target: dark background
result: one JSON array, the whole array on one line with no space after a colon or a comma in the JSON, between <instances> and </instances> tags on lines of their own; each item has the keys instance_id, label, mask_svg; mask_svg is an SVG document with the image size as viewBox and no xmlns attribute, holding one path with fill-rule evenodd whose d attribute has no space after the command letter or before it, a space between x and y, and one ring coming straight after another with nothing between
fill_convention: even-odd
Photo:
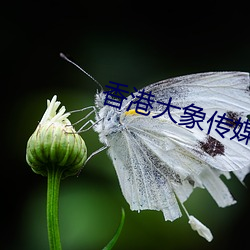
<instances>
[{"instance_id":1,"label":"dark background","mask_svg":"<svg viewBox=\"0 0 250 250\"><path fill-rule=\"evenodd\" d=\"M48 250L45 207L46 203L46 178L33 173L25 160L26 144L29 137L34 131L46 108L46 99L51 99L55 93L68 111L92 105L97 85L89 78L59 57L59 52L64 52L105 86L109 80L125 84L131 87L142 87L156 81L170 77L199 72L229 70L249 71L250 67L249 19L248 8L239 2L218 5L216 1L188 3L184 5L180 2L152 2L118 1L66 2L54 1L28 2L21 1L1 4L1 78L2 96L1 100L2 114L1 130L2 134L2 203L1 243L3 249ZM173 222L165 222L161 212L153 211L132 212L122 196L114 168L104 151L89 161L79 177L71 177L62 181L60 195L60 224L63 250L100 249L110 240L120 222L121 206L125 208L126 216L125 225L120 238L114 249L225 249L233 245L241 249L248 249L247 242L249 235L249 189L240 184L235 177L225 181L238 202L233 206L223 209L218 207L205 190L196 190L185 204L189 212L198 218L211 229L214 239L210 244L190 229L185 216ZM82 135L87 145L89 154L101 146L95 133L90 131ZM82 114L72 116L71 121L76 121ZM250 186L249 176L245 180L246 186Z\"/></svg>"}]
</instances>

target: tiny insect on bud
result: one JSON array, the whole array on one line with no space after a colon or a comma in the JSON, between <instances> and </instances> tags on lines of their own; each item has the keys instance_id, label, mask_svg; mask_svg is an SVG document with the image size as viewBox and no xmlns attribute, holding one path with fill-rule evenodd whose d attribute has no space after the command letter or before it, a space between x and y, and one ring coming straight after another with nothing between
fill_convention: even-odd
<instances>
[{"instance_id":1,"label":"tiny insect on bud","mask_svg":"<svg viewBox=\"0 0 250 250\"><path fill-rule=\"evenodd\" d=\"M47 176L49 168L58 168L62 173L62 178L77 174L82 167L87 157L87 151L85 143L81 136L77 134L70 122L67 118L71 113L65 113L66 110L64 106L56 113L56 112L61 102L56 101L57 96L54 96L51 101L46 102L48 106L43 116L41 121L34 132L29 139L27 145L26 158L27 162L35 173Z\"/></svg>"}]
</instances>

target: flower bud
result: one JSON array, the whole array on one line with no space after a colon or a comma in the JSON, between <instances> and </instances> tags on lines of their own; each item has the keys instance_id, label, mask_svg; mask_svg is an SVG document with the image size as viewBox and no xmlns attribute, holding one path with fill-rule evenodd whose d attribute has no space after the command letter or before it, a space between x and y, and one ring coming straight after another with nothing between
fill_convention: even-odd
<instances>
[{"instance_id":1,"label":"flower bud","mask_svg":"<svg viewBox=\"0 0 250 250\"><path fill-rule=\"evenodd\" d=\"M47 109L44 114L41 121L34 132L29 139L27 144L26 159L27 162L35 173L47 176L48 172L51 168L59 168L56 170L62 171L62 177L65 177L77 174L83 165L87 157L87 151L85 143L79 134L77 134L70 122L67 118L71 113L65 113L66 109L63 105L57 114L56 112L61 102L56 101L57 96L54 96L51 101L47 100Z\"/></svg>"}]
</instances>

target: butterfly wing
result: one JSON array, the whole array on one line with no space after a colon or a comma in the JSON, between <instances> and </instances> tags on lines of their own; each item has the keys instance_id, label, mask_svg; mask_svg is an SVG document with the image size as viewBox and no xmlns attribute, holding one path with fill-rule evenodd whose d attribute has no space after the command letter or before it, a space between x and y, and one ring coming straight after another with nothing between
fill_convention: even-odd
<instances>
[{"instance_id":1,"label":"butterfly wing","mask_svg":"<svg viewBox=\"0 0 250 250\"><path fill-rule=\"evenodd\" d=\"M157 82L144 88L146 92L152 91L152 93L156 96L157 100L165 102L172 96L173 104L184 108L187 104L195 103L198 106L203 107L210 116L215 110L231 110L237 112L242 112L246 111L249 112L250 85L249 84L249 74L244 72L210 72L206 73L193 74L169 79Z\"/></svg>"},{"instance_id":2,"label":"butterfly wing","mask_svg":"<svg viewBox=\"0 0 250 250\"><path fill-rule=\"evenodd\" d=\"M123 194L130 206L131 210L136 210L138 211L147 209L163 211L166 219L172 221L181 216L181 213L176 199L170 183L170 179L168 175L164 176L160 175L154 165L156 163L152 158L149 151L145 152L142 141L137 140L137 136L133 136L128 130L118 134L113 134L109 140L110 147L109 147L108 151L115 167ZM165 169L163 170L167 172L169 170Z\"/></svg>"},{"instance_id":3,"label":"butterfly wing","mask_svg":"<svg viewBox=\"0 0 250 250\"><path fill-rule=\"evenodd\" d=\"M157 101L152 111L156 114L161 114L166 107L157 103L158 102L168 103L169 98L172 98L171 105L177 106L183 108L188 106L193 103L197 107L201 107L206 116L205 121L199 124L203 129L202 133L198 133L197 126L189 130L197 136L194 144L198 145L196 149L201 155L205 161L213 161L209 164L220 170L227 171L239 170L244 168L248 168L249 164L249 145L246 145L244 141L239 142L238 138L231 139L235 134L233 131L236 121L241 118L242 123L247 120L247 116L250 112L250 93L249 74L242 72L209 72L178 77L158 82L145 87L145 92L152 91ZM224 134L224 138L217 132L216 123L216 117L211 120L216 111L221 116L225 113L227 118L233 118L232 126L229 132ZM184 111L176 109L170 108L170 112L176 121L180 121ZM168 113L164 113L160 117L155 119L169 118ZM225 129L229 129L228 125L224 125ZM210 137L207 136L208 130ZM181 126L186 129L188 127ZM177 138L180 135L176 134ZM183 146L186 146L184 141Z\"/></svg>"}]
</instances>

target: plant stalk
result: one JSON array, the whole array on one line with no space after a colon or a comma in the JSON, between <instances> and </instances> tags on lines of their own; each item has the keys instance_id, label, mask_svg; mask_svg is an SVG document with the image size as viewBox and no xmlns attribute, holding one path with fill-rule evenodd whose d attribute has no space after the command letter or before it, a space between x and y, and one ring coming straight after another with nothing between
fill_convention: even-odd
<instances>
[{"instance_id":1,"label":"plant stalk","mask_svg":"<svg viewBox=\"0 0 250 250\"><path fill-rule=\"evenodd\" d=\"M61 250L60 232L59 229L59 194L60 182L62 174L63 171L58 166L50 167L48 168L47 193L47 222L48 238L49 242L50 250Z\"/></svg>"}]
</instances>

